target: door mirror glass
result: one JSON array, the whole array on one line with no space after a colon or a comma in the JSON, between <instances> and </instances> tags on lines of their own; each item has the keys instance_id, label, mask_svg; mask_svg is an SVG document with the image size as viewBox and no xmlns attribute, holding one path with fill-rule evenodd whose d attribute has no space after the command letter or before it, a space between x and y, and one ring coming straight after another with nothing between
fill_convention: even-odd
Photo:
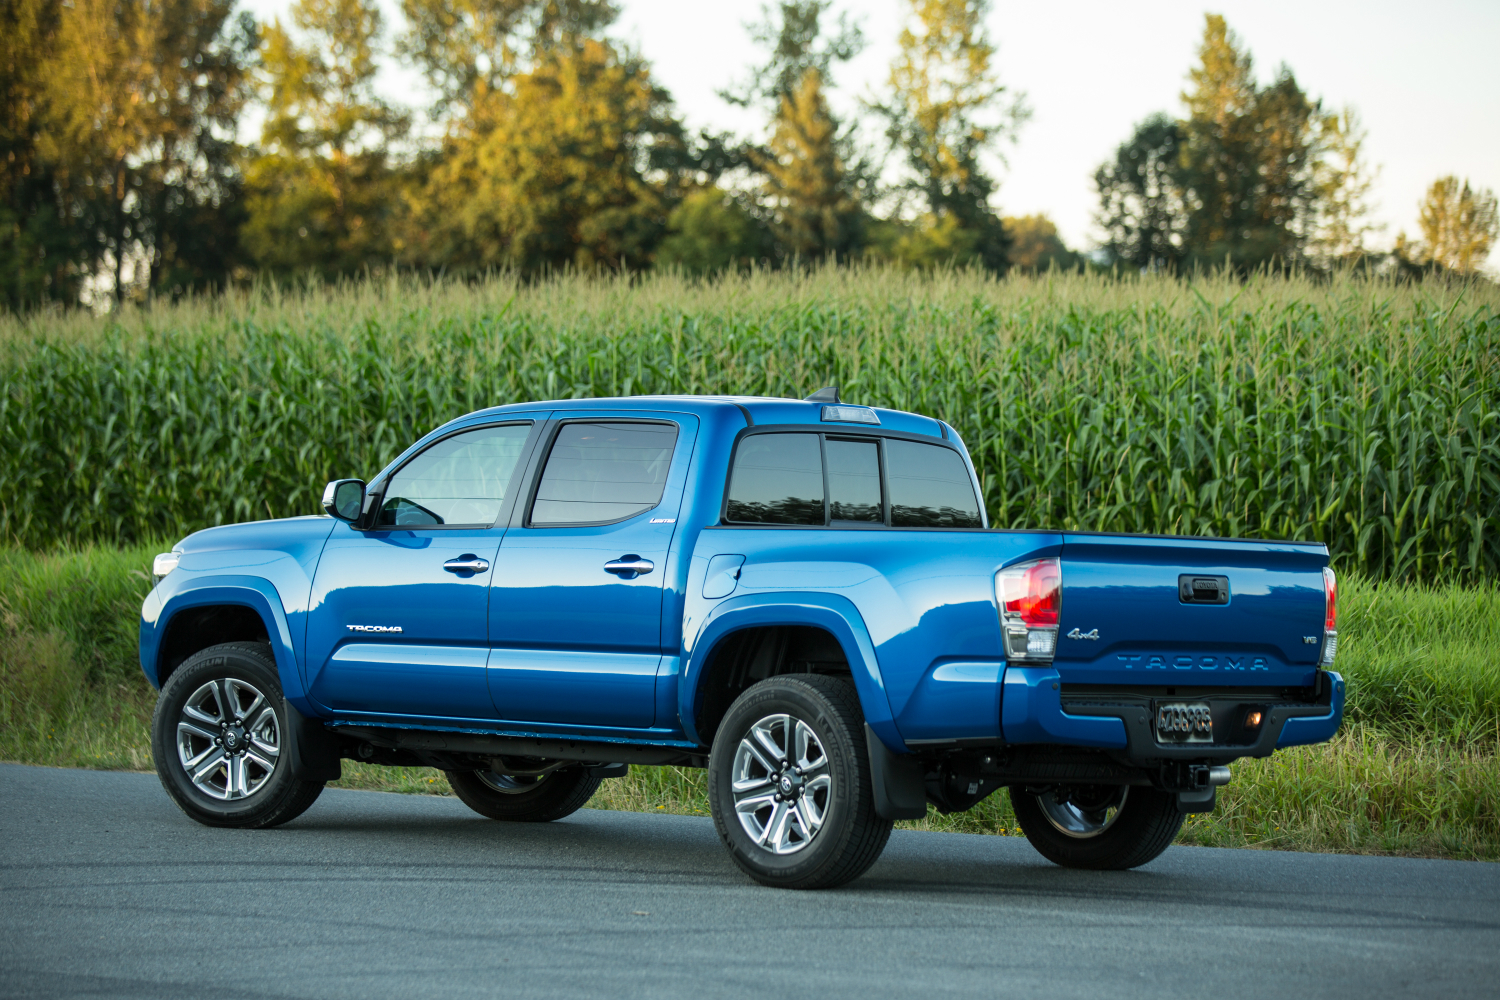
<instances>
[{"instance_id":1,"label":"door mirror glass","mask_svg":"<svg viewBox=\"0 0 1500 1000\"><path fill-rule=\"evenodd\" d=\"M439 440L401 467L388 482L375 527L405 528L445 526L491 526L497 520L531 427L527 424L483 427Z\"/></svg>"},{"instance_id":2,"label":"door mirror glass","mask_svg":"<svg viewBox=\"0 0 1500 1000\"><path fill-rule=\"evenodd\" d=\"M322 506L326 513L340 520L351 522L358 520L364 506L365 492L365 482L357 479L345 479L328 483L323 494Z\"/></svg>"}]
</instances>

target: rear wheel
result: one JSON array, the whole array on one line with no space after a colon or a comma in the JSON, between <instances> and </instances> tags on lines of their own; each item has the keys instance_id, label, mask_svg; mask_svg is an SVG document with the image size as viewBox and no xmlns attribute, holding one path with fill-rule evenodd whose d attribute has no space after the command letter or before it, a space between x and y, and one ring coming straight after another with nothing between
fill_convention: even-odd
<instances>
[{"instance_id":1,"label":"rear wheel","mask_svg":"<svg viewBox=\"0 0 1500 1000\"><path fill-rule=\"evenodd\" d=\"M158 775L166 791L187 815L204 825L261 829L290 821L311 806L323 789L323 782L298 780L292 776L288 748L291 734L271 648L260 644L228 643L201 650L183 663L162 687L152 720L152 746Z\"/></svg>"},{"instance_id":2,"label":"rear wheel","mask_svg":"<svg viewBox=\"0 0 1500 1000\"><path fill-rule=\"evenodd\" d=\"M1060 785L1034 792L1017 785L1011 788L1012 806L1021 827L1031 844L1046 858L1064 867L1099 870L1121 870L1137 867L1157 858L1170 844L1184 821L1174 796L1150 787L1091 785Z\"/></svg>"},{"instance_id":3,"label":"rear wheel","mask_svg":"<svg viewBox=\"0 0 1500 1000\"><path fill-rule=\"evenodd\" d=\"M877 860L894 825L875 813L862 713L851 681L818 675L783 675L766 679L745 691L732 706L717 730L709 762L709 797L716 828L736 864L755 880L770 886L807 889L835 887L859 877Z\"/></svg>"},{"instance_id":4,"label":"rear wheel","mask_svg":"<svg viewBox=\"0 0 1500 1000\"><path fill-rule=\"evenodd\" d=\"M597 790L603 779L591 775L583 766L571 766L532 775L505 775L492 770L450 771L445 773L456 795L473 810L491 819L518 822L548 822L565 817L583 806Z\"/></svg>"}]
</instances>

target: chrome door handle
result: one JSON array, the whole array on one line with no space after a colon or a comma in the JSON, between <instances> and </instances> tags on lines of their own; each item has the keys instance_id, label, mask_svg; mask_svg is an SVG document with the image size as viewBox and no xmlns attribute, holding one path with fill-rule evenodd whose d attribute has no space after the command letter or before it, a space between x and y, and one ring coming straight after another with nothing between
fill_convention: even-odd
<instances>
[{"instance_id":1,"label":"chrome door handle","mask_svg":"<svg viewBox=\"0 0 1500 1000\"><path fill-rule=\"evenodd\" d=\"M457 558L449 560L443 564L444 570L454 574L470 575L487 571L491 567L489 562L473 554L465 554Z\"/></svg>"},{"instance_id":2,"label":"chrome door handle","mask_svg":"<svg viewBox=\"0 0 1500 1000\"><path fill-rule=\"evenodd\" d=\"M635 554L627 554L616 560L608 562L604 565L604 570L627 580L650 573L654 570L654 563Z\"/></svg>"}]
</instances>

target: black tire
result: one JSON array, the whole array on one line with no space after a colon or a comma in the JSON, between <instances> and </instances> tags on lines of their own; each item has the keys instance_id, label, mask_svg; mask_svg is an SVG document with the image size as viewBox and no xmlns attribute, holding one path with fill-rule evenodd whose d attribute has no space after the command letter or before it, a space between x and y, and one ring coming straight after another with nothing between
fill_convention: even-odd
<instances>
[{"instance_id":1,"label":"black tire","mask_svg":"<svg viewBox=\"0 0 1500 1000\"><path fill-rule=\"evenodd\" d=\"M1010 787L1011 803L1019 824L1033 847L1050 861L1065 867L1095 870L1124 870L1141 866L1157 858L1170 845L1184 821L1174 795L1149 787L1112 788L1097 786L1064 786L1036 795L1019 786ZM1049 805L1057 816L1057 806L1068 804L1069 797L1075 800L1074 807L1085 829L1069 834L1048 816ZM1107 804L1124 794L1112 819L1105 821ZM1101 830L1089 832L1090 816L1093 823L1106 823Z\"/></svg>"},{"instance_id":2,"label":"black tire","mask_svg":"<svg viewBox=\"0 0 1500 1000\"><path fill-rule=\"evenodd\" d=\"M769 678L749 688L734 702L718 728L709 760L708 793L715 825L734 862L753 879L767 886L798 889L830 888L844 884L865 873L880 856L894 824L875 813L862 712L851 680L802 673ZM807 755L799 759L814 765L799 770L798 761L776 762L778 770L762 775L768 746L752 731L759 727L775 745L795 747L800 729L793 721L765 723L782 717L808 726L807 754L821 753L821 760ZM745 781L765 781L765 786L743 791L736 800L735 778L745 767ZM787 788L789 782L792 798L765 802L759 811L740 810ZM760 840L779 842L783 852L761 845L750 826L765 831ZM808 823L820 814L822 820L807 833ZM772 834L779 816L783 835Z\"/></svg>"},{"instance_id":3,"label":"black tire","mask_svg":"<svg viewBox=\"0 0 1500 1000\"><path fill-rule=\"evenodd\" d=\"M323 791L323 782L298 780L292 776L289 746L291 731L271 647L253 643L229 643L210 647L191 656L169 676L158 697L152 721L152 746L157 772L166 792L192 820L213 827L265 828L287 823L307 810ZM198 781L189 773L188 762L195 760Z\"/></svg>"},{"instance_id":4,"label":"black tire","mask_svg":"<svg viewBox=\"0 0 1500 1000\"><path fill-rule=\"evenodd\" d=\"M582 766L558 769L538 778L509 778L489 771L446 771L446 776L456 795L467 805L480 814L494 820L516 822L551 822L572 814L588 802L602 782L601 778L593 776Z\"/></svg>"}]
</instances>

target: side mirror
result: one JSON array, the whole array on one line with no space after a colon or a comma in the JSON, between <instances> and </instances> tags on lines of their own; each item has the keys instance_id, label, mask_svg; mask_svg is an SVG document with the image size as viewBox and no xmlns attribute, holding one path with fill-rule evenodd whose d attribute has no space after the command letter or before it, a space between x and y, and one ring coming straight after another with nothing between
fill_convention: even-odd
<instances>
[{"instance_id":1,"label":"side mirror","mask_svg":"<svg viewBox=\"0 0 1500 1000\"><path fill-rule=\"evenodd\" d=\"M325 488L322 500L322 506L326 513L340 520L353 523L358 520L362 512L365 499L365 482L357 479L346 479L329 482Z\"/></svg>"}]
</instances>

